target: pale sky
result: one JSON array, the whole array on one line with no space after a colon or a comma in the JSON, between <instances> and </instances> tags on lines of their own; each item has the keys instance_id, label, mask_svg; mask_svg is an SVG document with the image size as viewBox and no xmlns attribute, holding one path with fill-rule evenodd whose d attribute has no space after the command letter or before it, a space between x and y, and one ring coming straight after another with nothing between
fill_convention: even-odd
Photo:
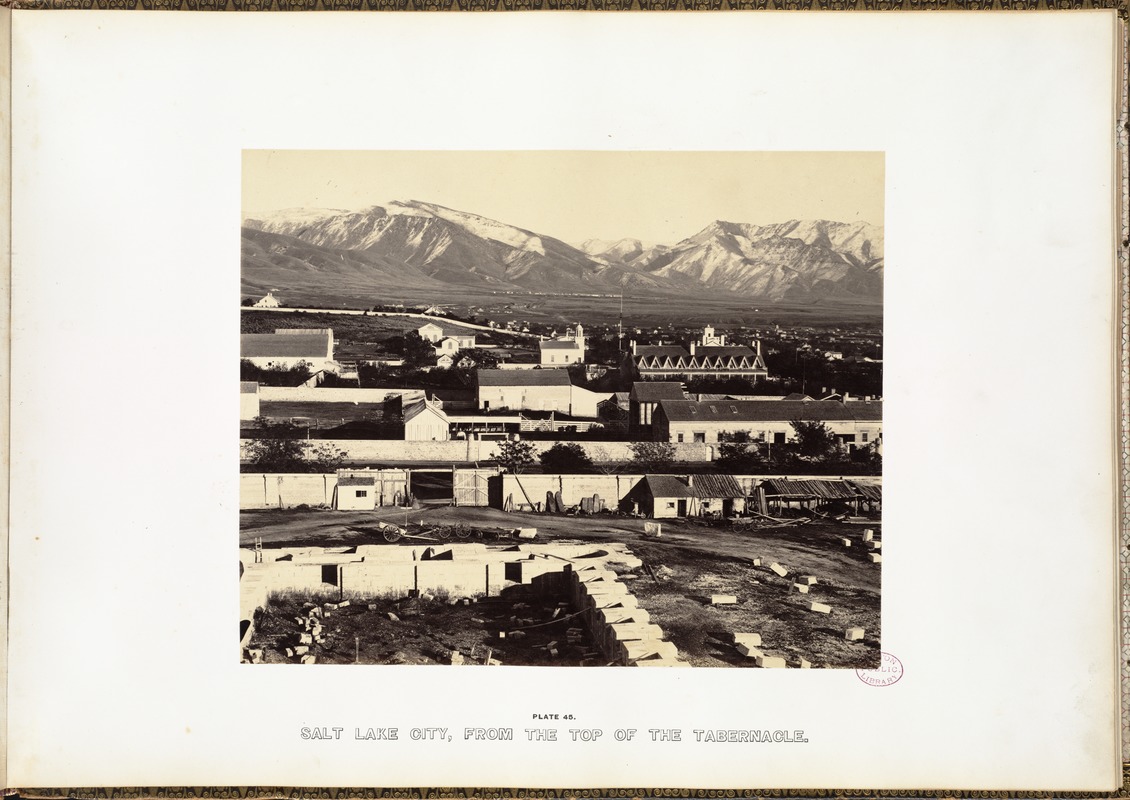
<instances>
[{"instance_id":1,"label":"pale sky","mask_svg":"<svg viewBox=\"0 0 1130 800\"><path fill-rule=\"evenodd\" d=\"M338 208L352 211L393 201L419 200L470 212L575 244L588 239L638 238L647 243L673 243L692 235L714 220L768 225L800 218L883 224L884 156L879 152L686 152L628 151L338 151L248 150L243 153L243 211L245 219L285 208Z\"/></svg>"}]
</instances>

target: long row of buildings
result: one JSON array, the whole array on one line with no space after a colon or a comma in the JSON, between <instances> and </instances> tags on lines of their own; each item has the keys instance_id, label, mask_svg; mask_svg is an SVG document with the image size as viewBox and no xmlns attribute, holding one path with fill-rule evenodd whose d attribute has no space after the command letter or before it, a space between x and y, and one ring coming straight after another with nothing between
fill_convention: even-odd
<instances>
[{"instance_id":1,"label":"long row of buildings","mask_svg":"<svg viewBox=\"0 0 1130 800\"><path fill-rule=\"evenodd\" d=\"M447 404L419 389L390 390L382 394L402 397L405 438L428 441L482 435L498 436L532 430L568 432L584 431L610 421L616 410L627 413L627 433L632 440L716 444L735 434L747 434L752 440L781 445L793 438L793 421L822 421L848 447L866 447L882 440L882 401L811 398L803 395L742 397L727 395L688 395L681 381L637 380L628 394L594 392L574 384L567 369L545 367L525 370L481 369L476 374L471 409L467 403ZM708 326L701 340L684 349L680 346L633 346L631 357L639 360L641 376L686 376L713 370L712 374L752 377L767 373L758 347L728 344ZM332 329L281 329L272 334L243 334L241 356L260 366L288 367L303 361L314 370L334 371ZM371 389L310 390L298 395L308 404L323 397L337 404L354 403L356 413L379 403ZM271 399L287 399L286 390L262 390L254 383L241 385L241 417L269 416ZM583 357L584 336L580 326L567 340ZM431 330L422 330L434 344L450 341Z\"/></svg>"}]
</instances>

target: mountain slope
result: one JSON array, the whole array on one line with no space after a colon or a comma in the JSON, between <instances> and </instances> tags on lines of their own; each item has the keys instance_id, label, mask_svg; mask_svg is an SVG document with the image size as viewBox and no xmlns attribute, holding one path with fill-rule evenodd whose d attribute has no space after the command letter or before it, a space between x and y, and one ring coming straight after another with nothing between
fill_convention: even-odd
<instances>
[{"instance_id":1,"label":"mountain slope","mask_svg":"<svg viewBox=\"0 0 1130 800\"><path fill-rule=\"evenodd\" d=\"M244 289L316 290L339 281L360 290L376 291L395 284L419 287L468 287L549 292L618 291L622 288L662 293L741 294L769 300L882 299L882 229L868 224L815 221L762 226L717 221L677 244L646 247L637 239L589 240L578 248L552 237L477 215L425 202L409 201L374 206L360 211L296 209L244 221Z\"/></svg>"}]
</instances>

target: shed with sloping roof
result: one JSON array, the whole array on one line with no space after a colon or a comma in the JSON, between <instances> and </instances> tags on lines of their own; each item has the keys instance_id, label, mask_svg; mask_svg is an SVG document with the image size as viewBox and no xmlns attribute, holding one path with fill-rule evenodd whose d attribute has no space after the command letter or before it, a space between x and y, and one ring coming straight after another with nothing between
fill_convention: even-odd
<instances>
[{"instance_id":1,"label":"shed with sloping roof","mask_svg":"<svg viewBox=\"0 0 1130 800\"><path fill-rule=\"evenodd\" d=\"M703 516L728 517L745 512L746 506L746 492L732 475L719 475L703 474L687 476L689 487L698 500L697 512Z\"/></svg>"},{"instance_id":2,"label":"shed with sloping roof","mask_svg":"<svg viewBox=\"0 0 1130 800\"><path fill-rule=\"evenodd\" d=\"M691 516L698 513L698 499L688 483L678 477L666 475L649 475L640 479L625 496L620 505L621 510L639 514L656 519L673 518Z\"/></svg>"}]
</instances>

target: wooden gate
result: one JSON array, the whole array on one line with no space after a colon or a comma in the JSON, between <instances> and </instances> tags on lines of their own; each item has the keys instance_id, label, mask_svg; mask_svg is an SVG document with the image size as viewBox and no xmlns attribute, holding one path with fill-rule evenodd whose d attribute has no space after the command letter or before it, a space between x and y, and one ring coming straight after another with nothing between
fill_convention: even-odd
<instances>
[{"instance_id":1,"label":"wooden gate","mask_svg":"<svg viewBox=\"0 0 1130 800\"><path fill-rule=\"evenodd\" d=\"M457 506L478 507L485 507L489 505L488 486L489 478L497 474L497 469L453 469L453 504Z\"/></svg>"}]
</instances>

